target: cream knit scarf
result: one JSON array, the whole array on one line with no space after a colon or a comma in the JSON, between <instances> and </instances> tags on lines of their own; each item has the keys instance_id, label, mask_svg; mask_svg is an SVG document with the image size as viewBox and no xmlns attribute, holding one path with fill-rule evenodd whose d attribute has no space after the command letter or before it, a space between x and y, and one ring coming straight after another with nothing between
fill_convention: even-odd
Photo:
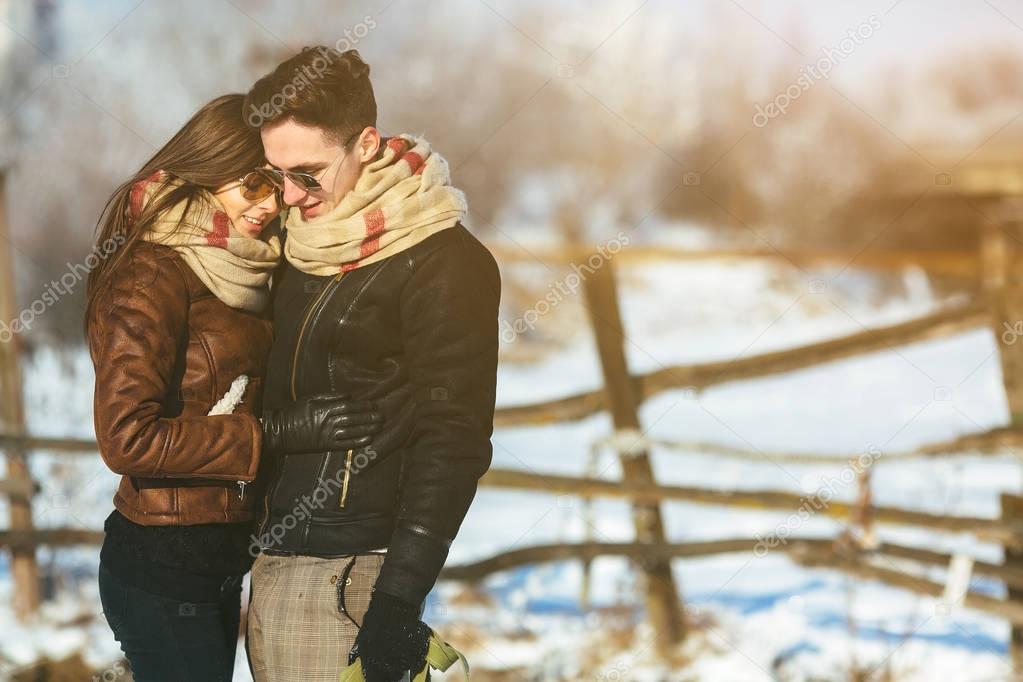
<instances>
[{"instance_id":1,"label":"cream knit scarf","mask_svg":"<svg viewBox=\"0 0 1023 682\"><path fill-rule=\"evenodd\" d=\"M378 157L364 168L356 185L330 212L303 221L299 210L290 210L286 223L288 234L284 249L287 260L299 270L312 275L337 275L379 261L411 247L437 232L455 226L468 211L464 193L451 186L447 161L433 150L425 139L410 135L385 138Z\"/></svg>"},{"instance_id":2,"label":"cream knit scarf","mask_svg":"<svg viewBox=\"0 0 1023 682\"><path fill-rule=\"evenodd\" d=\"M246 238L236 231L214 194L202 190L185 213L186 199L155 217L142 239L166 245L178 252L185 262L218 299L229 306L255 312L263 311L269 299L269 278L280 261L281 247L277 235L268 235L261 238ZM129 214L132 220L138 219L147 204L159 194L181 185L184 181L174 178L168 180L165 173L158 171L152 176L136 183L131 190Z\"/></svg>"}]
</instances>

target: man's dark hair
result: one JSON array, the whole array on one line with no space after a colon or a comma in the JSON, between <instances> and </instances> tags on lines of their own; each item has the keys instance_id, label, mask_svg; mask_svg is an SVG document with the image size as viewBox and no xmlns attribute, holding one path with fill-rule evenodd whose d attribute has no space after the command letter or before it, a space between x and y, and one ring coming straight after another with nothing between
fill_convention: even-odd
<instances>
[{"instance_id":1,"label":"man's dark hair","mask_svg":"<svg viewBox=\"0 0 1023 682\"><path fill-rule=\"evenodd\" d=\"M330 140L341 144L366 127L376 125L377 107L369 76L370 68L353 48L344 52L325 46L305 47L298 53L280 64L270 73L257 81L246 96L244 107L246 122L255 127L289 119L301 124L321 128Z\"/></svg>"}]
</instances>

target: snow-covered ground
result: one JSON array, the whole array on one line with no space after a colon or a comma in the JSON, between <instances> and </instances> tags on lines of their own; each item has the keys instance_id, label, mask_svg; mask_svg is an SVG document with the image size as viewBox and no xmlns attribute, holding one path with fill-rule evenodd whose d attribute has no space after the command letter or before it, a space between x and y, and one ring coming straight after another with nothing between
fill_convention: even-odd
<instances>
[{"instance_id":1,"label":"snow-covered ground","mask_svg":"<svg viewBox=\"0 0 1023 682\"><path fill-rule=\"evenodd\" d=\"M942 611L936 601L832 572L802 569L777 552L759 558L750 553L673 562L675 575L697 628L680 653L689 663L669 671L653 664L650 634L637 611L639 585L624 558L601 558L591 565L589 610L579 609L582 568L574 561L495 573L478 590L443 582L431 596L425 618L468 654L479 679L729 680L846 680L853 668L898 680L1009 680L1006 622L970 610ZM641 420L650 437L724 444L748 449L829 454L881 451L873 482L876 503L940 513L997 516L999 492L1023 490L1023 466L1012 457L969 457L923 462L885 462L884 454L1006 423L1007 414L995 340L989 331L979 330L947 339L908 346L761 380L720 385L698 393L680 390L657 395L642 406ZM899 282L852 270L803 272L770 264L647 264L620 269L630 367L641 372L675 364L744 357L911 319L954 301L935 299L921 273L910 271ZM577 498L482 488L450 553L449 564L478 560L512 548L562 541L628 541L633 533L626 503L596 501L588 511ZM96 548L40 553L59 597L36 628L17 627L9 610L11 586L6 556L0 567L0 652L13 663L80 650L99 673L120 654L101 616L95 585ZM569 343L533 366L504 364L499 372L498 405L526 403L599 387L600 369L579 297L568 297L536 325L574 325ZM576 423L538 428L499 429L494 436L494 467L618 477L617 459L605 451L590 471L591 444L610 433L609 417L601 414ZM740 461L653 448L654 473L661 482L710 487L813 491L839 477L839 466ZM99 527L108 512L116 479L96 457L35 456L33 470L45 488L34 504L39 525ZM85 354L65 361L43 351L27 369L26 387L31 430L40 434L91 436L92 369ZM765 535L784 525L789 514L670 503L663 506L668 539L680 542ZM963 536L881 527L881 539L947 552L961 551L997 562L1000 550ZM795 534L831 536L842 528L836 521L811 517ZM1000 586L974 578L972 588L1000 596ZM249 680L241 648L235 680ZM838 489L838 498L853 499L855 489Z\"/></svg>"}]
</instances>

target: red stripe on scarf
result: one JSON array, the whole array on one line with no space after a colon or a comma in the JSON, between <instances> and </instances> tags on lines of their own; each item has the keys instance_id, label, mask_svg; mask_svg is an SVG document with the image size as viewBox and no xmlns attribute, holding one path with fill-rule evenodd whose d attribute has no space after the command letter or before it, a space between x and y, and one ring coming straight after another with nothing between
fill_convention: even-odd
<instances>
[{"instance_id":1,"label":"red stripe on scarf","mask_svg":"<svg viewBox=\"0 0 1023 682\"><path fill-rule=\"evenodd\" d=\"M379 237L385 230L385 218L382 209L377 208L366 213L364 217L364 221L366 225L366 235L360 247L360 259L364 258L376 252L379 248Z\"/></svg>"},{"instance_id":2,"label":"red stripe on scarf","mask_svg":"<svg viewBox=\"0 0 1023 682\"><path fill-rule=\"evenodd\" d=\"M133 221L139 217L143 209L146 190L151 183L159 179L162 172L158 170L146 178L135 183L129 193L129 218Z\"/></svg>"},{"instance_id":3,"label":"red stripe on scarf","mask_svg":"<svg viewBox=\"0 0 1023 682\"><path fill-rule=\"evenodd\" d=\"M424 158L419 154L411 151L402 156L403 160L407 162L413 175L417 175L421 174L424 168Z\"/></svg>"},{"instance_id":4,"label":"red stripe on scarf","mask_svg":"<svg viewBox=\"0 0 1023 682\"><path fill-rule=\"evenodd\" d=\"M386 146L394 152L399 159L408 147L408 142L402 138L396 137L387 139Z\"/></svg>"},{"instance_id":5,"label":"red stripe on scarf","mask_svg":"<svg viewBox=\"0 0 1023 682\"><path fill-rule=\"evenodd\" d=\"M366 234L360 245L360 257L355 261L343 264L340 270L342 274L346 273L359 267L361 261L379 250L379 236L384 233L386 222L382 209L375 209L364 214L364 221L366 228Z\"/></svg>"},{"instance_id":6,"label":"red stripe on scarf","mask_svg":"<svg viewBox=\"0 0 1023 682\"><path fill-rule=\"evenodd\" d=\"M206 235L206 240L209 245L223 248L227 248L227 241L229 234L229 220L226 213L218 210L213 216L214 230Z\"/></svg>"},{"instance_id":7,"label":"red stripe on scarf","mask_svg":"<svg viewBox=\"0 0 1023 682\"><path fill-rule=\"evenodd\" d=\"M393 151L398 159L404 161L408 164L413 175L418 175L422 174L424 167L424 159L419 153L410 151L406 152L411 146L409 142L403 138L396 137L387 139L386 146Z\"/></svg>"}]
</instances>

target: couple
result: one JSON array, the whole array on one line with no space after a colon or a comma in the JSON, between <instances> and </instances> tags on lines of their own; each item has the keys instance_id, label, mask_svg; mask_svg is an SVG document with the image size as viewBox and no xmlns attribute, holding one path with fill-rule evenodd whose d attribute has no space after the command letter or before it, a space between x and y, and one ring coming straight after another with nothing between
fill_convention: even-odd
<instances>
[{"instance_id":1,"label":"couple","mask_svg":"<svg viewBox=\"0 0 1023 682\"><path fill-rule=\"evenodd\" d=\"M96 373L95 426L102 459L121 477L101 552L99 583L104 612L138 682L231 680L238 634L242 575L252 569L245 650L256 682L336 680L349 661L360 660L367 682L388 682L422 671L430 630L419 618L491 457L498 345L499 270L490 252L461 224L468 210L462 193L451 185L447 163L419 136L380 137L369 68L356 52L307 47L258 81L247 95L225 95L205 105L136 175L114 192L100 221L98 242L116 238L122 246L90 274L85 328Z\"/></svg>"}]
</instances>

